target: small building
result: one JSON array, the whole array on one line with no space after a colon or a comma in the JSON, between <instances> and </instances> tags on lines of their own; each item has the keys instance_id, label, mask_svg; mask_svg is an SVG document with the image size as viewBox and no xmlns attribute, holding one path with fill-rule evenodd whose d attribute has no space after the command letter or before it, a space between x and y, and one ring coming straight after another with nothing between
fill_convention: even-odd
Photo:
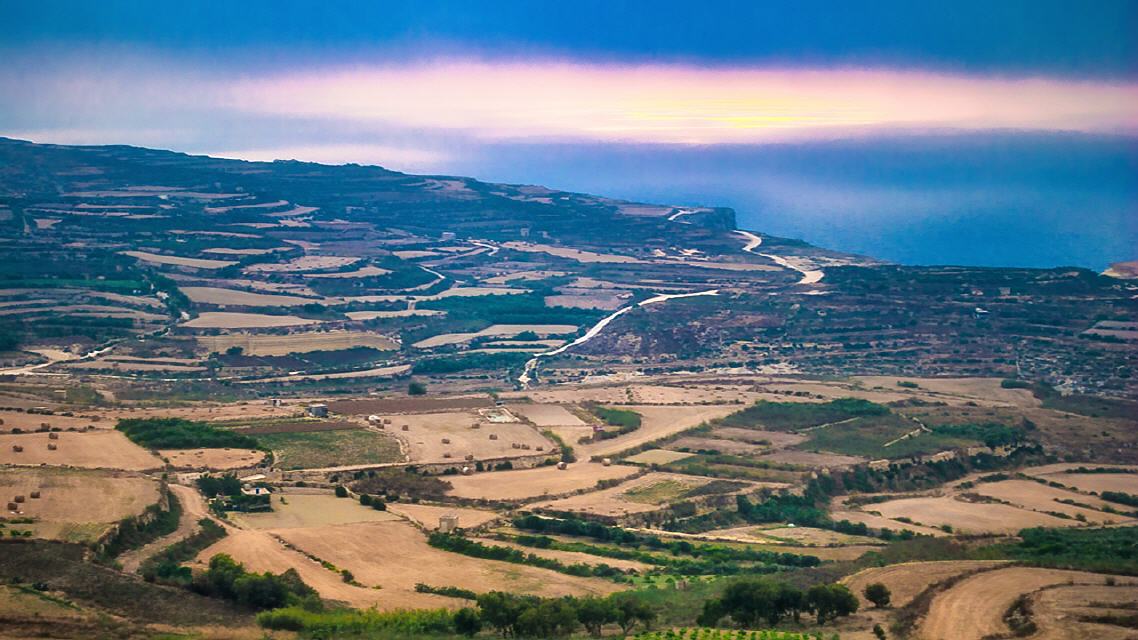
<instances>
[{"instance_id":1,"label":"small building","mask_svg":"<svg viewBox=\"0 0 1138 640\"><path fill-rule=\"evenodd\" d=\"M445 534L451 533L458 529L459 525L459 518L457 514L445 514L439 517L438 531Z\"/></svg>"},{"instance_id":2,"label":"small building","mask_svg":"<svg viewBox=\"0 0 1138 640\"><path fill-rule=\"evenodd\" d=\"M326 404L313 404L306 407L306 414L311 417L324 418L328 416L328 408Z\"/></svg>"}]
</instances>

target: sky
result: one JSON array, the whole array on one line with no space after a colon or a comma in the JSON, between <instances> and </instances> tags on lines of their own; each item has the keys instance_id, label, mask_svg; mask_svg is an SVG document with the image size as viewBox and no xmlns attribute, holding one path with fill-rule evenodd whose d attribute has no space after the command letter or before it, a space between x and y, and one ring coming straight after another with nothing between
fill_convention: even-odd
<instances>
[{"instance_id":1,"label":"sky","mask_svg":"<svg viewBox=\"0 0 1138 640\"><path fill-rule=\"evenodd\" d=\"M256 160L287 159L371 163L409 172L453 173L639 198L682 198L686 203L735 206L742 226L905 262L1104 266L1110 261L1138 258L1138 197L1134 186L1138 106L1138 3L1130 2L704 2L190 2L177 5L116 1L93 3L0 1L0 135L43 142L82 144L132 144ZM1036 252L1021 250L991 231L1038 232L1047 221ZM1077 219L1103 231L1071 237L1071 223Z\"/></svg>"}]
</instances>

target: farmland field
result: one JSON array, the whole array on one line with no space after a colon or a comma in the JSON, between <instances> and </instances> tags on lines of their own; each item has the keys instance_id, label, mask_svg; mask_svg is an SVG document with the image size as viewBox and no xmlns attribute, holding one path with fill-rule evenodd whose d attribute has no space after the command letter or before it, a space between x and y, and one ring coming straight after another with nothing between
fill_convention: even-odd
<instances>
[{"instance_id":1,"label":"farmland field","mask_svg":"<svg viewBox=\"0 0 1138 640\"><path fill-rule=\"evenodd\" d=\"M562 426L586 426L585 422L561 405L543 404L528 405L524 404L509 405L510 411L523 416L539 427Z\"/></svg>"},{"instance_id":2,"label":"farmland field","mask_svg":"<svg viewBox=\"0 0 1138 640\"><path fill-rule=\"evenodd\" d=\"M978 561L945 561L913 562L866 569L846 577L843 581L861 600L863 607L873 606L865 600L862 592L867 585L880 582L886 585L892 593L891 603L895 607L902 607L908 604L925 589L937 583L961 574L986 570L1002 566L1006 561L976 560Z\"/></svg>"},{"instance_id":3,"label":"farmland field","mask_svg":"<svg viewBox=\"0 0 1138 640\"><path fill-rule=\"evenodd\" d=\"M321 299L304 298L293 296L258 293L214 287L182 287L181 291L193 302L214 305L254 306L258 307L279 306L298 306L306 304L323 302Z\"/></svg>"},{"instance_id":4,"label":"farmland field","mask_svg":"<svg viewBox=\"0 0 1138 640\"><path fill-rule=\"evenodd\" d=\"M220 328L231 329L300 326L320 323L319 321L290 315L270 315L250 313L222 312L203 312L193 319L183 323L183 326L193 328Z\"/></svg>"},{"instance_id":5,"label":"farmland field","mask_svg":"<svg viewBox=\"0 0 1138 640\"><path fill-rule=\"evenodd\" d=\"M1010 567L983 572L965 579L934 598L926 618L918 627L918 636L924 640L977 640L1008 631L1003 617L1017 597L1043 588L1070 583L1102 585L1102 575L1073 571L1019 567ZM1119 578L1120 583L1131 583L1133 579Z\"/></svg>"},{"instance_id":6,"label":"farmland field","mask_svg":"<svg viewBox=\"0 0 1138 640\"><path fill-rule=\"evenodd\" d=\"M575 325L509 325L501 324L488 327L477 332L467 333L441 334L418 341L412 345L418 348L431 348L468 342L476 338L489 337L512 337L525 332L533 332L540 336L557 335L575 333L579 327Z\"/></svg>"},{"instance_id":7,"label":"farmland field","mask_svg":"<svg viewBox=\"0 0 1138 640\"><path fill-rule=\"evenodd\" d=\"M322 527L281 530L279 535L299 548L352 571L358 581L366 585L383 587L377 592L381 608L394 608L423 602L422 594L414 592L414 584L422 582L434 582L478 591L507 590L546 596L608 593L618 590L619 586L606 580L573 577L523 565L477 559L429 547L422 533L404 522L376 522Z\"/></svg>"},{"instance_id":8,"label":"farmland field","mask_svg":"<svg viewBox=\"0 0 1138 640\"><path fill-rule=\"evenodd\" d=\"M143 448L133 443L118 431L104 430L95 430L83 432L63 432L58 434L58 440L51 440L48 433L9 435L0 435L0 464L73 466L87 468L102 468L140 471L159 468L163 465L162 461ZM15 452L13 446L23 446L23 452ZM48 450L48 444L56 444L57 450Z\"/></svg>"},{"instance_id":9,"label":"farmland field","mask_svg":"<svg viewBox=\"0 0 1138 640\"><path fill-rule=\"evenodd\" d=\"M302 527L314 527L362 522L383 522L397 520L398 516L388 512L380 511L359 504L356 500L349 498L338 498L330 494L310 494L285 491L273 495L272 500L273 511L261 513L236 513L231 516L242 527L259 530L271 530Z\"/></svg>"},{"instance_id":10,"label":"farmland field","mask_svg":"<svg viewBox=\"0 0 1138 640\"><path fill-rule=\"evenodd\" d=\"M1012 534L1029 527L1062 527L1079 525L1076 520L1067 520L998 503L967 502L951 497L922 497L918 498L902 498L868 506L866 510L876 512L888 518L906 517L918 524L928 526L950 525L956 531L968 533L999 533Z\"/></svg>"},{"instance_id":11,"label":"farmland field","mask_svg":"<svg viewBox=\"0 0 1138 640\"><path fill-rule=\"evenodd\" d=\"M34 518L35 523L10 526L30 530L37 537L75 542L94 542L114 524L126 517L141 514L145 508L157 502L160 494L158 482L149 478L125 473L42 468L0 469L0 489L3 493L5 502L12 501L16 495L25 496L25 502L21 503L19 517ZM31 491L41 491L41 498L30 498Z\"/></svg>"},{"instance_id":12,"label":"farmland field","mask_svg":"<svg viewBox=\"0 0 1138 640\"><path fill-rule=\"evenodd\" d=\"M182 469L223 470L243 468L255 466L264 459L265 453L260 450L224 449L193 449L159 450L159 455L168 461L171 466Z\"/></svg>"},{"instance_id":13,"label":"farmland field","mask_svg":"<svg viewBox=\"0 0 1138 640\"><path fill-rule=\"evenodd\" d=\"M223 260L200 259L158 254L140 251L124 251L123 254L146 262L164 265L183 266L204 269L219 269L237 264L236 262Z\"/></svg>"},{"instance_id":14,"label":"farmland field","mask_svg":"<svg viewBox=\"0 0 1138 640\"><path fill-rule=\"evenodd\" d=\"M398 442L392 437L367 431L353 430L294 433L276 433L256 436L261 445L271 449L276 457L278 464L285 469L301 469L398 462L402 459Z\"/></svg>"},{"instance_id":15,"label":"farmland field","mask_svg":"<svg viewBox=\"0 0 1138 640\"><path fill-rule=\"evenodd\" d=\"M469 476L456 476L449 479L454 488L447 493L457 497L493 500L516 500L536 498L546 495L556 495L594 487L598 481L622 479L637 473L637 468L625 466L604 466L594 463L578 463L569 465L565 471L551 467L541 467L530 469L482 473Z\"/></svg>"}]
</instances>

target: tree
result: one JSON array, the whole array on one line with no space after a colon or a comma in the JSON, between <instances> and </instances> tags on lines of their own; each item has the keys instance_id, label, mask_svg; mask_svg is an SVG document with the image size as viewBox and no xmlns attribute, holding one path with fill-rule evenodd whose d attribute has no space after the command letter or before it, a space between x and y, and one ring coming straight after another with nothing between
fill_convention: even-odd
<instances>
[{"instance_id":1,"label":"tree","mask_svg":"<svg viewBox=\"0 0 1138 640\"><path fill-rule=\"evenodd\" d=\"M891 593L887 586L879 582L870 584L865 588L863 593L866 599L873 603L875 608L883 608L889 606L891 598Z\"/></svg>"},{"instance_id":2,"label":"tree","mask_svg":"<svg viewBox=\"0 0 1138 640\"><path fill-rule=\"evenodd\" d=\"M411 381L408 386L408 394L414 396L426 395L427 391L427 387L424 383L417 381Z\"/></svg>"},{"instance_id":3,"label":"tree","mask_svg":"<svg viewBox=\"0 0 1138 640\"><path fill-rule=\"evenodd\" d=\"M528 604L532 607L531 599L536 602L536 598L524 597L509 593L495 591L478 595L477 600L482 620L497 630L504 636L508 635L516 635L516 629L519 617Z\"/></svg>"},{"instance_id":4,"label":"tree","mask_svg":"<svg viewBox=\"0 0 1138 640\"><path fill-rule=\"evenodd\" d=\"M256 610L267 610L285 606L288 602L288 591L284 583L276 576L271 573L267 572L262 574L250 573L243 575L235 580L232 588L238 603Z\"/></svg>"},{"instance_id":5,"label":"tree","mask_svg":"<svg viewBox=\"0 0 1138 640\"><path fill-rule=\"evenodd\" d=\"M823 624L827 621L851 614L858 610L858 601L845 585L829 585L819 584L810 588L806 594L805 603L815 613L818 624Z\"/></svg>"},{"instance_id":6,"label":"tree","mask_svg":"<svg viewBox=\"0 0 1138 640\"><path fill-rule=\"evenodd\" d=\"M886 640L886 633L880 624L875 624L872 630L875 636L879 640Z\"/></svg>"},{"instance_id":7,"label":"tree","mask_svg":"<svg viewBox=\"0 0 1138 640\"><path fill-rule=\"evenodd\" d=\"M478 612L471 608L465 607L456 612L454 619L454 624L456 632L462 635L472 637L481 631L482 627L482 622Z\"/></svg>"},{"instance_id":8,"label":"tree","mask_svg":"<svg viewBox=\"0 0 1138 640\"><path fill-rule=\"evenodd\" d=\"M578 600L576 609L577 619L592 636L600 636L602 628L605 624L616 621L616 614L615 607L611 601L591 596Z\"/></svg>"},{"instance_id":9,"label":"tree","mask_svg":"<svg viewBox=\"0 0 1138 640\"><path fill-rule=\"evenodd\" d=\"M337 485L334 490L335 496L339 498L343 498L348 497L348 492L346 488L342 485Z\"/></svg>"},{"instance_id":10,"label":"tree","mask_svg":"<svg viewBox=\"0 0 1138 640\"><path fill-rule=\"evenodd\" d=\"M656 618L656 611L638 597L628 593L617 593L609 596L614 608L614 622L619 625L624 635L628 635L638 622L648 628Z\"/></svg>"}]
</instances>

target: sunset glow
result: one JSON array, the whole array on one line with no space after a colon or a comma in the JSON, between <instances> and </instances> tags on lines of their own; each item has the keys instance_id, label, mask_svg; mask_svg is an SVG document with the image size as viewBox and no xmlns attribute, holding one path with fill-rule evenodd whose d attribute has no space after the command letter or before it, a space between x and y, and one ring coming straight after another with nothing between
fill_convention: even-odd
<instances>
[{"instance_id":1,"label":"sunset glow","mask_svg":"<svg viewBox=\"0 0 1138 640\"><path fill-rule=\"evenodd\" d=\"M447 62L429 65L292 72L226 83L222 92L224 105L244 111L289 116L375 121L408 128L466 130L477 121L476 137L494 139L553 137L673 143L746 143L855 134L871 130L986 129L1024 129L1113 133L1138 131L1138 88L1133 84L1090 82L1042 78L1004 78L939 74L912 71L841 69L828 70L714 69L673 66L602 66L555 63L526 64L474 62Z\"/></svg>"}]
</instances>

